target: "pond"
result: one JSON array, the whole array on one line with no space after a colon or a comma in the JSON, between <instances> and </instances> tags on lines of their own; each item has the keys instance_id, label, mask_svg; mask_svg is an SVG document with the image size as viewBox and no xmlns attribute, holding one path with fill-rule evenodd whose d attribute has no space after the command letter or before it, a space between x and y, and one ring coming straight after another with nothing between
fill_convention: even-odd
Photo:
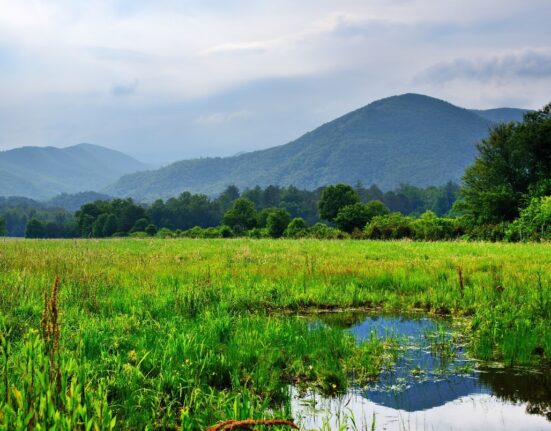
<instances>
[{"instance_id":1,"label":"pond","mask_svg":"<svg viewBox=\"0 0 551 431\"><path fill-rule=\"evenodd\" d=\"M523 368L494 368L480 365L468 358L460 339L454 337L450 321L416 317L349 315L345 316L329 315L320 319L321 324L347 326L359 342L375 333L379 337L397 337L401 347L397 361L392 369L383 371L380 378L365 387L352 386L348 393L337 398L326 398L312 392L301 393L293 388L293 414L305 429L325 428L336 429L417 430L551 430L551 376L548 370L531 370Z\"/></svg>"}]
</instances>

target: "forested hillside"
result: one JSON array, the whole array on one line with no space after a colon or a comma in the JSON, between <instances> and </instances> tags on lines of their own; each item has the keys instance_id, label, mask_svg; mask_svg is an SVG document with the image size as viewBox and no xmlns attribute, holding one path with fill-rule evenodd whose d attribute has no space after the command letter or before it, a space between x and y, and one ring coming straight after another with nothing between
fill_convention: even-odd
<instances>
[{"instance_id":1,"label":"forested hillside","mask_svg":"<svg viewBox=\"0 0 551 431\"><path fill-rule=\"evenodd\" d=\"M0 152L0 196L23 196L35 199L48 199L60 193L74 193L89 190L98 190L117 180L120 176L148 168L144 164L122 153L96 145L86 144L80 144L66 148L44 147L26 147Z\"/></svg>"},{"instance_id":2,"label":"forested hillside","mask_svg":"<svg viewBox=\"0 0 551 431\"><path fill-rule=\"evenodd\" d=\"M384 190L392 189L403 183L424 186L443 184L450 180L458 181L464 170L474 159L476 142L488 135L492 122L471 111L434 98L415 94L407 94L379 100L328 123L286 145L226 158L210 158L181 161L158 170L127 175L104 191L109 195L130 196L140 200L153 200L157 198L174 196L185 190L215 195L232 183L241 188L271 185L289 185L312 190L325 185L339 182L354 184L358 181L368 184L376 184Z\"/></svg>"}]
</instances>

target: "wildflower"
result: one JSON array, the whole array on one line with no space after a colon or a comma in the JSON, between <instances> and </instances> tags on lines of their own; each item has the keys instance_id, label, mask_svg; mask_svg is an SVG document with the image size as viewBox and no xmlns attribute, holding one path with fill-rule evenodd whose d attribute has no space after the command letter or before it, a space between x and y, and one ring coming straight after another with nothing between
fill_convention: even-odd
<instances>
[{"instance_id":1,"label":"wildflower","mask_svg":"<svg viewBox=\"0 0 551 431\"><path fill-rule=\"evenodd\" d=\"M128 354L128 359L131 364L136 364L138 359L137 354L135 350L131 350Z\"/></svg>"}]
</instances>

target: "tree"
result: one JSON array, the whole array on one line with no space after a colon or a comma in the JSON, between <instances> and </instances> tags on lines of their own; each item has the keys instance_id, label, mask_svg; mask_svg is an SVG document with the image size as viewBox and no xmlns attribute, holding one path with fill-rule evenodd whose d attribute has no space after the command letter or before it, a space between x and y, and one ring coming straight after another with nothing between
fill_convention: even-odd
<instances>
[{"instance_id":1,"label":"tree","mask_svg":"<svg viewBox=\"0 0 551 431\"><path fill-rule=\"evenodd\" d=\"M290 214L287 210L283 209L276 209L268 215L267 220L266 227L269 235L274 238L278 238L282 236L285 230L289 224L291 220Z\"/></svg>"},{"instance_id":2,"label":"tree","mask_svg":"<svg viewBox=\"0 0 551 431\"><path fill-rule=\"evenodd\" d=\"M294 217L288 225L284 233L284 236L294 238L302 236L306 236L308 227L305 221L300 217Z\"/></svg>"},{"instance_id":3,"label":"tree","mask_svg":"<svg viewBox=\"0 0 551 431\"><path fill-rule=\"evenodd\" d=\"M232 207L223 215L223 223L238 232L245 230L251 229L257 226L257 212L253 202L246 198L239 198L233 202Z\"/></svg>"},{"instance_id":4,"label":"tree","mask_svg":"<svg viewBox=\"0 0 551 431\"><path fill-rule=\"evenodd\" d=\"M137 220L133 227L132 226L131 232L145 232L146 227L149 225L149 221L145 218L140 218L142 219Z\"/></svg>"},{"instance_id":5,"label":"tree","mask_svg":"<svg viewBox=\"0 0 551 431\"><path fill-rule=\"evenodd\" d=\"M6 222L5 222L4 218L0 218L0 236L5 236L7 232Z\"/></svg>"},{"instance_id":6,"label":"tree","mask_svg":"<svg viewBox=\"0 0 551 431\"><path fill-rule=\"evenodd\" d=\"M338 228L346 232L351 233L356 229L362 230L371 219L376 216L388 214L389 210L385 207L383 203L379 201L372 201L366 204L357 203L352 205L348 205L342 208L337 215L335 222Z\"/></svg>"},{"instance_id":7,"label":"tree","mask_svg":"<svg viewBox=\"0 0 551 431\"><path fill-rule=\"evenodd\" d=\"M348 205L352 205L359 202L359 198L357 193L350 185L340 184L329 186L323 190L318 206L319 211L321 218L330 221L334 221L339 211L344 207Z\"/></svg>"},{"instance_id":8,"label":"tree","mask_svg":"<svg viewBox=\"0 0 551 431\"><path fill-rule=\"evenodd\" d=\"M109 214L107 217L103 226L102 235L104 237L110 237L114 235L117 231L119 223L118 219L117 218L114 214Z\"/></svg>"},{"instance_id":9,"label":"tree","mask_svg":"<svg viewBox=\"0 0 551 431\"><path fill-rule=\"evenodd\" d=\"M551 195L539 198L532 198L530 204L521 211L520 217L513 222L506 231L506 239L515 241L549 239L551 239Z\"/></svg>"},{"instance_id":10,"label":"tree","mask_svg":"<svg viewBox=\"0 0 551 431\"><path fill-rule=\"evenodd\" d=\"M229 209L234 201L236 201L240 196L240 192L237 186L233 185L229 185L218 197L217 201L224 212Z\"/></svg>"},{"instance_id":11,"label":"tree","mask_svg":"<svg viewBox=\"0 0 551 431\"><path fill-rule=\"evenodd\" d=\"M45 233L44 226L42 222L38 220L33 218L28 223L26 228L25 237L28 238L44 238Z\"/></svg>"},{"instance_id":12,"label":"tree","mask_svg":"<svg viewBox=\"0 0 551 431\"><path fill-rule=\"evenodd\" d=\"M454 208L464 214L472 225L495 224L510 221L518 217L520 211L529 201L536 191L543 191L547 188L541 186L551 179L551 103L541 110L525 114L523 123L499 124L493 128L488 138L483 140L477 145L478 155L474 163L467 169L463 178L463 186L460 191L460 200Z\"/></svg>"},{"instance_id":13,"label":"tree","mask_svg":"<svg viewBox=\"0 0 551 431\"><path fill-rule=\"evenodd\" d=\"M92 229L92 236L96 238L100 238L105 236L104 233L104 227L107 220L109 216L107 213L101 213L97 218L93 224Z\"/></svg>"},{"instance_id":14,"label":"tree","mask_svg":"<svg viewBox=\"0 0 551 431\"><path fill-rule=\"evenodd\" d=\"M157 227L153 224L148 224L145 229L144 231L150 236L154 236L157 232Z\"/></svg>"}]
</instances>

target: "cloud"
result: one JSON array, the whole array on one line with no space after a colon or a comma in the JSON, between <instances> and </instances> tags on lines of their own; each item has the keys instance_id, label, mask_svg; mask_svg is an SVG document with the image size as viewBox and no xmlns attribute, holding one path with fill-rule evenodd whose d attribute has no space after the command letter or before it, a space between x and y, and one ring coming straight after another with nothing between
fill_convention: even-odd
<instances>
[{"instance_id":1,"label":"cloud","mask_svg":"<svg viewBox=\"0 0 551 431\"><path fill-rule=\"evenodd\" d=\"M232 122L246 119L250 118L252 113L247 110L239 110L241 111L227 112L217 112L206 114L201 115L195 118L194 121L199 124L204 125L213 125Z\"/></svg>"},{"instance_id":2,"label":"cloud","mask_svg":"<svg viewBox=\"0 0 551 431\"><path fill-rule=\"evenodd\" d=\"M111 93L115 96L126 96L134 94L137 91L138 83L137 81L133 81L135 82L125 84L123 83L118 84L112 87Z\"/></svg>"},{"instance_id":3,"label":"cloud","mask_svg":"<svg viewBox=\"0 0 551 431\"><path fill-rule=\"evenodd\" d=\"M227 154L281 144L326 121L382 97L408 92L429 94L463 106L484 108L520 102L525 108L540 108L551 94L549 63L551 33L549 0L508 1L496 0L449 2L438 0L295 0L161 0L154 2L142 0L93 1L78 0L22 1L0 0L0 148L24 145L66 145L84 141L111 146L140 156L179 158Z\"/></svg>"},{"instance_id":4,"label":"cloud","mask_svg":"<svg viewBox=\"0 0 551 431\"><path fill-rule=\"evenodd\" d=\"M459 58L446 62L441 62L429 67L418 75L417 80L427 82L442 83L458 79L485 81L489 81L494 79L515 78L515 77L535 79L540 78L551 78L551 50L544 50L538 51L529 49L519 52L509 53L497 56L482 58Z\"/></svg>"},{"instance_id":5,"label":"cloud","mask_svg":"<svg viewBox=\"0 0 551 431\"><path fill-rule=\"evenodd\" d=\"M203 54L208 55L224 54L228 53L232 54L236 53L238 54L243 53L247 54L249 53L256 54L260 53L265 52L270 44L269 42L255 41L256 42L234 43L228 43L215 46L209 48L203 51Z\"/></svg>"}]
</instances>

